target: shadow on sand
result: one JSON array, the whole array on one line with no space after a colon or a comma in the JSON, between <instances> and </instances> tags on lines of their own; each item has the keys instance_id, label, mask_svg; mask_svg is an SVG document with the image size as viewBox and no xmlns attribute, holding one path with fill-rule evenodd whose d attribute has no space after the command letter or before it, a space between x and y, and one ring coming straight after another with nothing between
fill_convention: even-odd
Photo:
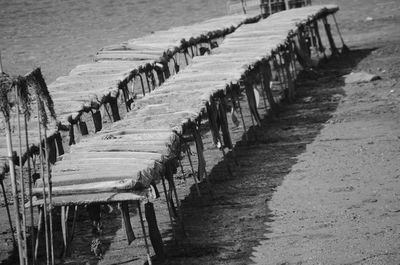
<instances>
[{"instance_id":1,"label":"shadow on sand","mask_svg":"<svg viewBox=\"0 0 400 265\"><path fill-rule=\"evenodd\" d=\"M339 57L331 59L321 64L317 69L310 71L303 71L298 77L296 84L296 99L293 103L281 102L278 117L267 116L263 119L261 127L251 127L246 136L232 133L232 138L238 141L234 150L239 166L234 165L232 154L212 168L211 177L213 196L207 191L206 185L200 185L203 196L199 198L196 194L196 190L192 187L190 195L186 197L182 203L182 210L188 238L180 241L178 246L172 241L165 242L170 264L252 264L251 258L252 250L259 242L268 238L269 223L273 221L273 215L268 206L269 201L278 187L282 184L286 176L297 162L297 156L306 151L306 146L313 141L325 124L336 110L341 98L345 96L343 88L344 82L342 76L349 73L361 60L370 54L373 49L366 50L353 50ZM230 165L233 175L229 176L226 163ZM251 124L249 115L246 123Z\"/></svg>"}]
</instances>

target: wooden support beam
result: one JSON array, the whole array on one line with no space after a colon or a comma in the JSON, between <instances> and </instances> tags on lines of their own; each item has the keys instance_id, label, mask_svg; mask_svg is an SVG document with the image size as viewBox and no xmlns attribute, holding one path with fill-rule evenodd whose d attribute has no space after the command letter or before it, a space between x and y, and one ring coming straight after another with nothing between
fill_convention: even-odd
<instances>
[{"instance_id":1,"label":"wooden support beam","mask_svg":"<svg viewBox=\"0 0 400 265\"><path fill-rule=\"evenodd\" d=\"M118 97L110 97L109 100L109 102L111 109L113 120L115 122L121 120L118 108Z\"/></svg>"},{"instance_id":2,"label":"wooden support beam","mask_svg":"<svg viewBox=\"0 0 400 265\"><path fill-rule=\"evenodd\" d=\"M316 20L314 20L313 24L313 28L315 35L317 39L318 49L319 47L319 52L323 53L324 54L324 58L326 58L325 48L323 44L319 30L318 21Z\"/></svg>"},{"instance_id":3,"label":"wooden support beam","mask_svg":"<svg viewBox=\"0 0 400 265\"><path fill-rule=\"evenodd\" d=\"M165 255L163 243L162 239L161 234L158 227L157 222L156 216L153 204L149 202L148 201L145 205L145 215L148 226L150 240L156 255L157 262L163 262L165 259Z\"/></svg>"},{"instance_id":4,"label":"wooden support beam","mask_svg":"<svg viewBox=\"0 0 400 265\"><path fill-rule=\"evenodd\" d=\"M10 212L9 205L5 189L3 181L3 180L0 176L0 183L2 190L5 205L7 214L10 227L10 229L13 241L14 246L17 246L17 242L14 235L14 230L12 222L12 218Z\"/></svg>"},{"instance_id":5,"label":"wooden support beam","mask_svg":"<svg viewBox=\"0 0 400 265\"><path fill-rule=\"evenodd\" d=\"M342 36L341 32L339 28L339 26L336 19L335 14L332 14L336 28L341 40L342 45L342 49L341 52L344 53L349 51L349 49L345 43Z\"/></svg>"},{"instance_id":6,"label":"wooden support beam","mask_svg":"<svg viewBox=\"0 0 400 265\"><path fill-rule=\"evenodd\" d=\"M271 90L271 86L272 76L271 69L269 63L265 63L267 64L263 64L260 68L261 72L261 82L263 86L264 92L266 94L269 105L272 113L275 114L277 113L277 105L275 101Z\"/></svg>"},{"instance_id":7,"label":"wooden support beam","mask_svg":"<svg viewBox=\"0 0 400 265\"><path fill-rule=\"evenodd\" d=\"M252 116L256 122L258 126L261 126L261 118L258 112L257 108L256 99L255 97L253 85L254 75L251 75L244 79L245 90L247 98L250 111Z\"/></svg>"},{"instance_id":8,"label":"wooden support beam","mask_svg":"<svg viewBox=\"0 0 400 265\"><path fill-rule=\"evenodd\" d=\"M39 215L37 229L38 229L36 235L35 246L35 250L33 256L34 254L34 259L37 260L38 251L40 240L40 236L42 228L42 222L44 217L43 214L43 205L39 210Z\"/></svg>"},{"instance_id":9,"label":"wooden support beam","mask_svg":"<svg viewBox=\"0 0 400 265\"><path fill-rule=\"evenodd\" d=\"M137 203L137 204L139 215L141 225L146 248L147 256L148 265L152 265L152 259L151 261L150 251L147 239L147 236L144 224L140 201L136 201Z\"/></svg>"},{"instance_id":10,"label":"wooden support beam","mask_svg":"<svg viewBox=\"0 0 400 265\"><path fill-rule=\"evenodd\" d=\"M70 207L68 206L61 206L61 217L60 215L61 221L61 227L63 240L64 248L64 253L67 248L68 237L67 224L68 220L68 216L67 212L66 207Z\"/></svg>"},{"instance_id":11,"label":"wooden support beam","mask_svg":"<svg viewBox=\"0 0 400 265\"><path fill-rule=\"evenodd\" d=\"M121 202L120 206L121 208L121 213L124 226L127 237L128 243L129 246L136 238L136 237L132 228L129 212L129 202L127 201L125 202Z\"/></svg>"},{"instance_id":12,"label":"wooden support beam","mask_svg":"<svg viewBox=\"0 0 400 265\"><path fill-rule=\"evenodd\" d=\"M172 216L174 215L174 211L172 208L171 202L166 186L165 180L165 176L163 174L162 177L162 184L165 197L165 198L167 205L170 222L171 228L173 232L173 236L174 238L175 244L178 244L176 231L175 228Z\"/></svg>"},{"instance_id":13,"label":"wooden support beam","mask_svg":"<svg viewBox=\"0 0 400 265\"><path fill-rule=\"evenodd\" d=\"M190 146L185 142L186 148L185 146L187 156L188 158L191 169L192 176L194 180L197 193L198 196L201 197L201 194L198 183L198 180L196 176L193 164L191 157L192 154L190 150Z\"/></svg>"},{"instance_id":14,"label":"wooden support beam","mask_svg":"<svg viewBox=\"0 0 400 265\"><path fill-rule=\"evenodd\" d=\"M327 17L323 17L322 19L325 29L326 34L330 45L331 51L333 56L338 56L339 54L333 38L330 24L328 22Z\"/></svg>"}]
</instances>

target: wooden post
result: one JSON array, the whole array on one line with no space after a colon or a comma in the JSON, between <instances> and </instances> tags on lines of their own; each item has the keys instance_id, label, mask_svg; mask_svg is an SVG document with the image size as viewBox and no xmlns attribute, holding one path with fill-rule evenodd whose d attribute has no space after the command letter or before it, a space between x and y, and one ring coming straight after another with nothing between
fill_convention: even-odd
<instances>
[{"instance_id":1,"label":"wooden post","mask_svg":"<svg viewBox=\"0 0 400 265\"><path fill-rule=\"evenodd\" d=\"M38 122L39 142L39 148L40 152L39 156L40 164L41 176L43 188L43 211L44 215L45 231L46 252L46 264L49 265L50 263L49 249L48 232L47 211L47 203L46 196L47 198L46 191L46 183L44 175L44 170L43 153L42 146L41 141L42 143L41 126L41 120L40 122L41 117L39 101L41 99L38 97L36 98L37 102L37 108Z\"/></svg>"},{"instance_id":2,"label":"wooden post","mask_svg":"<svg viewBox=\"0 0 400 265\"><path fill-rule=\"evenodd\" d=\"M167 205L169 216L171 226L173 233L175 244L178 244L176 232L173 221L172 217L173 211L171 203L168 196L168 193L165 182L165 178L163 174L162 175L162 184L164 192L165 198Z\"/></svg>"},{"instance_id":3,"label":"wooden post","mask_svg":"<svg viewBox=\"0 0 400 265\"><path fill-rule=\"evenodd\" d=\"M285 4L285 9L283 10L289 10L290 9L289 4L289 0L284 0Z\"/></svg>"},{"instance_id":4,"label":"wooden post","mask_svg":"<svg viewBox=\"0 0 400 265\"><path fill-rule=\"evenodd\" d=\"M254 117L255 121L259 127L260 125L261 127L261 118L258 112L256 102L252 80L254 80L254 76L253 74L245 78L244 82L245 86L245 90L248 102L249 108L251 113L251 117Z\"/></svg>"},{"instance_id":5,"label":"wooden post","mask_svg":"<svg viewBox=\"0 0 400 265\"><path fill-rule=\"evenodd\" d=\"M342 52L341 50L342 54L344 52L348 52L349 50L349 49L345 44L341 33L337 22L336 19L335 14L332 14L336 27L338 33L340 37L342 44Z\"/></svg>"},{"instance_id":6,"label":"wooden post","mask_svg":"<svg viewBox=\"0 0 400 265\"><path fill-rule=\"evenodd\" d=\"M149 74L146 70L145 74L147 85L149 93L150 93L152 89L151 88L150 82L149 79Z\"/></svg>"},{"instance_id":7,"label":"wooden post","mask_svg":"<svg viewBox=\"0 0 400 265\"><path fill-rule=\"evenodd\" d=\"M337 56L338 54L338 52L333 38L330 25L327 20L327 17L323 17L325 18L322 18L326 33L331 49L332 55Z\"/></svg>"},{"instance_id":8,"label":"wooden post","mask_svg":"<svg viewBox=\"0 0 400 265\"><path fill-rule=\"evenodd\" d=\"M218 134L218 141L220 142L221 146L220 148L222 152L224 160L226 161L227 169L230 176L231 177L233 177L233 174L231 168L229 164L226 156L225 147L228 147L229 149L233 149L233 147L229 131L227 118L226 115L226 107L224 102L223 101L225 100L224 97L220 97L218 105L219 105L218 111L218 115L220 123L223 139L223 145L222 143L220 134Z\"/></svg>"},{"instance_id":9,"label":"wooden post","mask_svg":"<svg viewBox=\"0 0 400 265\"><path fill-rule=\"evenodd\" d=\"M325 47L323 45L319 31L318 21L316 19L313 23L313 28L315 35L317 39L317 41L318 47L320 52L324 54L324 58L326 58Z\"/></svg>"},{"instance_id":10,"label":"wooden post","mask_svg":"<svg viewBox=\"0 0 400 265\"><path fill-rule=\"evenodd\" d=\"M281 76L280 67L276 58L276 54L272 54L272 59L274 70L275 70L278 77L278 80L280 84L281 89L284 91L285 91L286 87L286 83L285 85L283 78Z\"/></svg>"},{"instance_id":11,"label":"wooden post","mask_svg":"<svg viewBox=\"0 0 400 265\"><path fill-rule=\"evenodd\" d=\"M148 229L150 241L153 247L154 253L155 251L157 262L161 262L165 261L165 255L163 243L160 231L159 230L153 204L149 202L148 201L145 205L145 215L148 226Z\"/></svg>"},{"instance_id":12,"label":"wooden post","mask_svg":"<svg viewBox=\"0 0 400 265\"><path fill-rule=\"evenodd\" d=\"M0 53L0 74L4 73L3 72L3 69L1 55L1 50Z\"/></svg>"},{"instance_id":13,"label":"wooden post","mask_svg":"<svg viewBox=\"0 0 400 265\"><path fill-rule=\"evenodd\" d=\"M242 8L244 14L246 14L245 4L244 0L241 0Z\"/></svg>"},{"instance_id":14,"label":"wooden post","mask_svg":"<svg viewBox=\"0 0 400 265\"><path fill-rule=\"evenodd\" d=\"M258 73L258 77L257 79L259 80L262 92L263 101L264 105L264 108L266 112L267 115L268 112L268 107L266 97L266 95L265 90L266 92L264 85L264 79L262 73Z\"/></svg>"},{"instance_id":15,"label":"wooden post","mask_svg":"<svg viewBox=\"0 0 400 265\"><path fill-rule=\"evenodd\" d=\"M136 237L132 228L131 221L130 223L129 208L129 202L127 201L125 201L120 203L120 206L122 219L127 237L128 243L129 246L136 238Z\"/></svg>"},{"instance_id":16,"label":"wooden post","mask_svg":"<svg viewBox=\"0 0 400 265\"><path fill-rule=\"evenodd\" d=\"M174 57L175 55L172 55L171 58L173 62L174 75L175 74L176 74L180 71L180 67L177 62L177 59ZM178 54L176 54L176 58L177 56L178 58Z\"/></svg>"},{"instance_id":17,"label":"wooden post","mask_svg":"<svg viewBox=\"0 0 400 265\"><path fill-rule=\"evenodd\" d=\"M276 114L277 112L277 106L275 100L274 100L270 85L271 79L272 79L271 75L271 71L269 63L267 62L266 64L261 67L261 73L264 92L266 94L269 105L271 110L273 114Z\"/></svg>"},{"instance_id":18,"label":"wooden post","mask_svg":"<svg viewBox=\"0 0 400 265\"><path fill-rule=\"evenodd\" d=\"M118 108L118 98L116 95L115 97L111 95L109 98L109 102L111 109L111 113L113 118L113 122L119 121L121 119L120 116Z\"/></svg>"},{"instance_id":19,"label":"wooden post","mask_svg":"<svg viewBox=\"0 0 400 265\"><path fill-rule=\"evenodd\" d=\"M295 97L295 92L294 81L291 75L290 68L290 61L291 57L289 53L285 50L283 50L282 57L283 60L280 62L283 62L283 66L285 70L286 74L286 79L288 83L288 97L289 101L293 101Z\"/></svg>"},{"instance_id":20,"label":"wooden post","mask_svg":"<svg viewBox=\"0 0 400 265\"><path fill-rule=\"evenodd\" d=\"M2 190L4 198L4 200L8 217L12 237L14 246L17 246L17 243L14 234L14 229L12 224L12 220L11 216L8 202L4 185L3 180L4 179L0 179L0 183Z\"/></svg>"},{"instance_id":21,"label":"wooden post","mask_svg":"<svg viewBox=\"0 0 400 265\"><path fill-rule=\"evenodd\" d=\"M52 183L50 167L49 150L47 143L47 130L45 126L44 131L44 137L45 151L46 149L45 156L46 160L47 176L48 185L49 201L49 215L50 235L50 242L51 260L51 264L53 265L55 264L54 255L54 251L53 230L53 216L52 212L53 208L52 201Z\"/></svg>"},{"instance_id":22,"label":"wooden post","mask_svg":"<svg viewBox=\"0 0 400 265\"><path fill-rule=\"evenodd\" d=\"M5 117L6 133L6 137L8 156L9 168L12 188L14 200L15 218L17 237L19 260L20 265L25 264L25 261L23 245L23 240L21 236L21 227L19 199L17 187L17 182L15 174L15 166L13 160L13 151L11 135L11 129L9 117Z\"/></svg>"},{"instance_id":23,"label":"wooden post","mask_svg":"<svg viewBox=\"0 0 400 265\"><path fill-rule=\"evenodd\" d=\"M175 196L176 203L177 205L178 211L177 216L178 214L179 223L180 223L183 235L186 237L185 227L184 226L183 217L181 209L181 204L179 200L179 197L177 192L175 183L172 175L168 178L169 184L171 187L172 185L173 192Z\"/></svg>"},{"instance_id":24,"label":"wooden post","mask_svg":"<svg viewBox=\"0 0 400 265\"><path fill-rule=\"evenodd\" d=\"M293 70L293 75L294 81L297 77L296 62L295 52L294 49L295 49L294 46L295 45L291 39L288 45L288 47L290 55L291 66Z\"/></svg>"},{"instance_id":25,"label":"wooden post","mask_svg":"<svg viewBox=\"0 0 400 265\"><path fill-rule=\"evenodd\" d=\"M188 158L191 169L192 175L194 180L197 193L199 197L201 197L201 193L198 185L198 181L195 175L195 173L192 160L191 157L191 153L189 145L185 142L186 147L186 151Z\"/></svg>"},{"instance_id":26,"label":"wooden post","mask_svg":"<svg viewBox=\"0 0 400 265\"><path fill-rule=\"evenodd\" d=\"M65 256L68 256L69 248L70 244L72 243L74 236L74 235L76 224L77 215L78 207L79 206L75 205L74 210L74 212L72 224L70 236L67 242L66 248L65 251Z\"/></svg>"},{"instance_id":27,"label":"wooden post","mask_svg":"<svg viewBox=\"0 0 400 265\"><path fill-rule=\"evenodd\" d=\"M67 232L67 228L68 214L66 214L66 211L65 206L61 206L61 227L63 239L64 249L64 255L67 248L67 237L68 233Z\"/></svg>"},{"instance_id":28,"label":"wooden post","mask_svg":"<svg viewBox=\"0 0 400 265\"><path fill-rule=\"evenodd\" d=\"M183 54L184 54L185 62L186 66L185 64L186 67L189 63L187 56L188 50L186 49L188 48L184 49Z\"/></svg>"},{"instance_id":29,"label":"wooden post","mask_svg":"<svg viewBox=\"0 0 400 265\"><path fill-rule=\"evenodd\" d=\"M148 264L151 265L152 265L152 261L150 255L150 251L147 239L147 237L144 224L140 201L137 201L137 204L139 215L140 220L145 244L147 255Z\"/></svg>"},{"instance_id":30,"label":"wooden post","mask_svg":"<svg viewBox=\"0 0 400 265\"><path fill-rule=\"evenodd\" d=\"M272 13L272 7L271 0L268 0L268 9L269 7L268 15L269 17Z\"/></svg>"},{"instance_id":31,"label":"wooden post","mask_svg":"<svg viewBox=\"0 0 400 265\"><path fill-rule=\"evenodd\" d=\"M37 258L38 249L39 245L40 234L42 225L43 213L43 208L42 206L39 210L38 228L36 239L34 254L33 253L35 261ZM47 253L47 250L46 251Z\"/></svg>"},{"instance_id":32,"label":"wooden post","mask_svg":"<svg viewBox=\"0 0 400 265\"><path fill-rule=\"evenodd\" d=\"M246 132L247 130L246 125L244 119L243 113L240 102L240 99L238 95L240 94L240 90L236 95L235 89L241 90L239 85L232 85L230 86L232 94L231 95L232 101L233 103L237 103L237 107L239 108L239 112L241 117L241 119L243 126L244 134L247 142L248 140L248 135Z\"/></svg>"},{"instance_id":33,"label":"wooden post","mask_svg":"<svg viewBox=\"0 0 400 265\"><path fill-rule=\"evenodd\" d=\"M145 94L146 94L144 85L143 78L141 73L138 73L139 78L141 82L141 84L143 96L145 96Z\"/></svg>"},{"instance_id":34,"label":"wooden post","mask_svg":"<svg viewBox=\"0 0 400 265\"><path fill-rule=\"evenodd\" d=\"M35 239L34 221L33 204L32 200L33 196L32 188L32 179L31 164L29 150L28 129L27 119L27 115L28 114L24 113L24 117L25 135L26 146L27 150L25 151L29 154L28 157L27 161L28 171L28 190L30 214L31 230L31 241L32 255L32 259L33 265L37 264L36 263L36 258L34 254L35 248L34 237Z\"/></svg>"},{"instance_id":35,"label":"wooden post","mask_svg":"<svg viewBox=\"0 0 400 265\"><path fill-rule=\"evenodd\" d=\"M17 114L17 126L18 134L19 168L19 173L21 197L22 207L21 211L22 217L22 233L24 245L25 264L28 265L28 248L27 244L26 225L26 213L24 204L25 202L25 185L23 175L22 146L22 135L21 137L22 132L21 128L20 111L20 106L21 102L19 93L18 89L20 88L17 85L15 88L15 93L17 100L17 104L16 108Z\"/></svg>"}]
</instances>

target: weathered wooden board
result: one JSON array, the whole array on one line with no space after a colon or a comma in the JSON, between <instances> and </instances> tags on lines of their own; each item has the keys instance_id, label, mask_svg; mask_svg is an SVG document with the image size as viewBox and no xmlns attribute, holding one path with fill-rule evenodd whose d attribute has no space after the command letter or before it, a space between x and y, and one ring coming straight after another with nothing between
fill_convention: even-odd
<instances>
[{"instance_id":1,"label":"weathered wooden board","mask_svg":"<svg viewBox=\"0 0 400 265\"><path fill-rule=\"evenodd\" d=\"M86 194L67 195L54 197L52 202L54 207L55 206L82 205L85 205L93 203L98 203L102 204L109 203L114 203L128 201L142 201L147 197L145 192L131 191L133 192L122 192L118 191L116 192L106 192ZM33 200L33 206L38 206L43 204L43 200L39 199L40 200ZM26 207L30 207L27 204Z\"/></svg>"},{"instance_id":2,"label":"weathered wooden board","mask_svg":"<svg viewBox=\"0 0 400 265\"><path fill-rule=\"evenodd\" d=\"M59 157L60 161L66 161L64 160L72 161L76 160L81 161L87 159L107 159L111 157L117 159L128 159L149 160L162 161L164 157L160 154L152 152L114 152L111 154L108 152L90 152L86 151L82 152L73 151L73 152L65 154Z\"/></svg>"}]
</instances>

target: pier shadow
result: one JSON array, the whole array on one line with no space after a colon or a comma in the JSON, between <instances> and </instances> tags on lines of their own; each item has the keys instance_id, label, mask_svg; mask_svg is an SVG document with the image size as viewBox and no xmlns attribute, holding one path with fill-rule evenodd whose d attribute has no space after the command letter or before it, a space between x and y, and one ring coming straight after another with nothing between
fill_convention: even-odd
<instances>
[{"instance_id":1,"label":"pier shadow","mask_svg":"<svg viewBox=\"0 0 400 265\"><path fill-rule=\"evenodd\" d=\"M296 99L293 103L281 102L278 116L265 115L261 126L253 126L245 133L238 131L232 133L232 137L237 143L233 151L228 154L227 158L213 166L210 175L213 194L209 192L207 185L201 183L200 188L202 197L197 196L196 190L193 186L190 193L182 202L182 211L187 235L186 239L180 238L178 246L173 240L166 242L166 250L168 257L168 264L252 264L251 256L254 248L259 245L261 241L268 239L269 228L274 216L268 205L274 193L298 161L297 157L306 150L306 146L314 141L326 122L330 119L337 108L340 101L345 96L343 75L350 73L360 61L371 53L375 49L365 49L361 50L353 50L345 54L322 63L317 69L304 71L300 73L296 82ZM216 153L208 153L204 153L209 164L217 160ZM213 150L208 139L204 139L205 143L205 150ZM249 115L245 116L245 122L251 125L251 119ZM228 164L233 174L228 173ZM234 159L238 162L239 166L235 164Z\"/></svg>"}]
</instances>

